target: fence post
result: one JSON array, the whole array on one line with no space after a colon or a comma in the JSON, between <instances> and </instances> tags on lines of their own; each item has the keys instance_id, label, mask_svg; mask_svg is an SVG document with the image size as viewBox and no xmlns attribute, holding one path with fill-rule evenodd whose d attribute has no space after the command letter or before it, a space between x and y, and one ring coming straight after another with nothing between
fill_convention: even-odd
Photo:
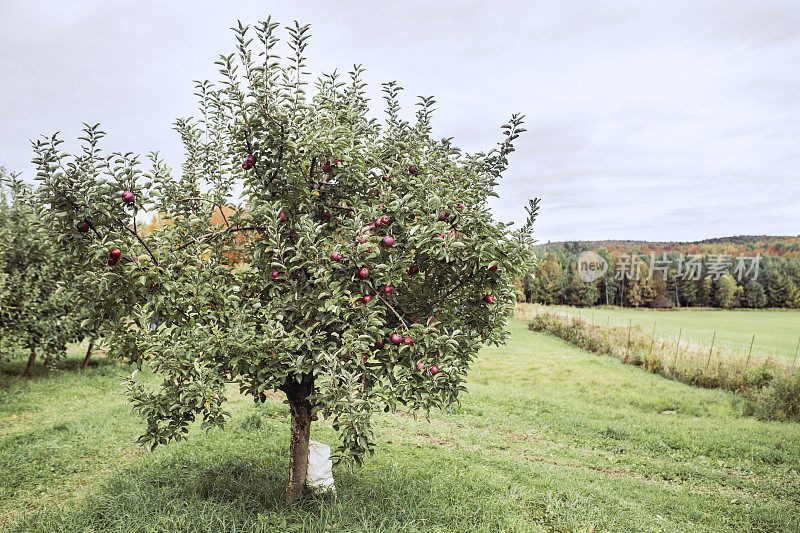
<instances>
[{"instance_id":1,"label":"fence post","mask_svg":"<svg viewBox=\"0 0 800 533\"><path fill-rule=\"evenodd\" d=\"M751 356L753 346L755 335L753 334L751 341L750 349L749 350L747 359L745 365L745 369L748 367Z\"/></svg>"},{"instance_id":2,"label":"fence post","mask_svg":"<svg viewBox=\"0 0 800 533\"><path fill-rule=\"evenodd\" d=\"M626 355L629 355L630 351L631 330L632 328L632 319L629 319L628 338L627 340Z\"/></svg>"},{"instance_id":3,"label":"fence post","mask_svg":"<svg viewBox=\"0 0 800 533\"><path fill-rule=\"evenodd\" d=\"M709 365L713 350L715 340L716 332L715 330L714 332L708 358L707 360L706 369L707 370Z\"/></svg>"},{"instance_id":4,"label":"fence post","mask_svg":"<svg viewBox=\"0 0 800 533\"><path fill-rule=\"evenodd\" d=\"M654 327L651 336L651 341L648 353L648 358L649 358L652 352L655 336L656 326L657 322L654 322Z\"/></svg>"},{"instance_id":5,"label":"fence post","mask_svg":"<svg viewBox=\"0 0 800 533\"><path fill-rule=\"evenodd\" d=\"M795 364L797 360L798 352L799 349L800 351L800 337L798 340L797 348L796 346L796 351L793 362L791 371L793 372L794 370Z\"/></svg>"}]
</instances>

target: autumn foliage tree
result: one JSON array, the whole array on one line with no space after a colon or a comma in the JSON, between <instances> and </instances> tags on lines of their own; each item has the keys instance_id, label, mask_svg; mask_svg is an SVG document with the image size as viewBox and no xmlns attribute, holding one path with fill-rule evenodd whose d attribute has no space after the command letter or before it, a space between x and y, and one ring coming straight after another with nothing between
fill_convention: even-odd
<instances>
[{"instance_id":1,"label":"autumn foliage tree","mask_svg":"<svg viewBox=\"0 0 800 533\"><path fill-rule=\"evenodd\" d=\"M108 333L111 352L162 374L161 386L151 391L133 376L128 380L129 395L148 425L139 442L151 447L184 437L190 423L200 417L204 429L225 424L226 383L235 382L243 393L263 402L269 390L284 391L291 411L290 467L284 498L290 503L300 496L306 473L311 422L319 417L329 419L342 438L335 458L359 462L375 448L370 413L396 409L399 404L422 411L446 406L458 400L469 365L482 343L502 343L506 337L504 326L514 307L513 278L531 269L530 243L536 203L530 204L528 221L519 231L494 220L488 206L521 129L522 117L515 115L502 129L502 141L487 153L465 154L448 140L432 138L433 98L420 98L414 122L402 119L397 83L383 84L387 116L384 124L369 116L361 67L355 67L344 82L336 73L320 77L310 92L305 67L308 26L288 27L289 58L278 58L278 24L268 19L252 28L240 24L236 30L237 53L219 58L220 82L197 82L198 117L175 122L187 152L180 177L174 178L157 154L150 154L148 170L134 154L102 154L98 146L103 134L97 126L86 126L83 152L71 157L61 152L56 136L36 144L39 187L33 200L46 208L46 221L83 272L79 277L86 301L101 302L96 318ZM166 222L147 234L138 230L136 214L144 211L160 213Z\"/></svg>"}]
</instances>

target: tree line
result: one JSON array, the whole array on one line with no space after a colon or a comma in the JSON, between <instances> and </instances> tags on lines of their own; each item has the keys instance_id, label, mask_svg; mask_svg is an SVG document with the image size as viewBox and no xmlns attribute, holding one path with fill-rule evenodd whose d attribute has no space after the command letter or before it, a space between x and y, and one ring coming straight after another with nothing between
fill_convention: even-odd
<instances>
[{"instance_id":1,"label":"tree line","mask_svg":"<svg viewBox=\"0 0 800 533\"><path fill-rule=\"evenodd\" d=\"M608 265L602 275L588 282L581 278L578 263L582 253L590 250L587 243L566 243L563 245L538 249L538 263L534 271L522 279L521 288L527 302L544 304L581 306L608 305L661 308L682 307L753 308L787 308L800 309L800 257L793 254L775 255L756 254L745 257L726 254L691 255L681 251L673 251L654 254L635 249L609 251L609 247L591 250Z\"/></svg>"}]
</instances>

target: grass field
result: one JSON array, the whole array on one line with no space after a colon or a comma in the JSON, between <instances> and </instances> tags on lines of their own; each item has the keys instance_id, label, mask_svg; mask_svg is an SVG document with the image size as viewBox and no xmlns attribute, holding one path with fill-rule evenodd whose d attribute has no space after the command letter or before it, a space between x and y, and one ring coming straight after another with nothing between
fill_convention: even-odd
<instances>
[{"instance_id":1,"label":"grass field","mask_svg":"<svg viewBox=\"0 0 800 533\"><path fill-rule=\"evenodd\" d=\"M621 308L579 308L564 306L542 306L543 309L555 310L561 313L576 315L597 322L608 322L613 325L626 326L631 321L651 330L656 326L656 336L667 337L676 337L681 333L681 338L709 345L716 330L715 345L724 345L740 353L747 353L754 334L753 354L769 356L792 363L800 336L800 310L711 310L707 309L697 310L688 309L668 310Z\"/></svg>"},{"instance_id":2,"label":"grass field","mask_svg":"<svg viewBox=\"0 0 800 533\"><path fill-rule=\"evenodd\" d=\"M742 418L735 396L721 391L696 388L662 378L609 357L589 354L547 335L528 331L521 321L512 322L513 340L505 347L483 349L469 377L469 392L458 409L433 415L430 422L403 412L376 416L380 437L378 452L361 469L335 468L338 498L310 498L288 511L280 502L288 444L288 411L277 397L260 406L234 395L228 408L234 414L226 431L194 432L188 441L145 452L132 443L143 427L120 393L119 376L128 371L122 364L101 360L83 373L76 369L79 351L60 372L42 371L28 382L15 377L22 364L0 366L0 518L11 531L455 531L800 531L800 425ZM312 438L334 445L335 433L321 422L313 429Z\"/></svg>"}]
</instances>

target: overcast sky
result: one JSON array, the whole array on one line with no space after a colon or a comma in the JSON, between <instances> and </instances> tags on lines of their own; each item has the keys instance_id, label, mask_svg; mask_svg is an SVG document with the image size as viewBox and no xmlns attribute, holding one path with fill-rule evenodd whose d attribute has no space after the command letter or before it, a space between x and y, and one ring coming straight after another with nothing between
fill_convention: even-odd
<instances>
[{"instance_id":1,"label":"overcast sky","mask_svg":"<svg viewBox=\"0 0 800 533\"><path fill-rule=\"evenodd\" d=\"M0 0L0 164L32 179L30 139L59 130L67 140L77 138L82 122L101 122L107 134L105 149L137 152L160 151L175 169L180 165L182 150L172 120L195 113L192 79L216 78L213 62L219 54L233 52L234 39L229 29L238 19L251 24L270 14L285 25L295 20L311 24L310 69L315 73L349 69L355 62L365 65L376 112L381 109L380 82L396 80L406 89L404 103L411 109L417 95L435 95L437 100L436 135L454 137L457 145L471 151L490 149L499 138L499 127L514 111L527 114L527 126L493 206L498 219L522 221L526 197L542 197L542 208L535 234L540 241L606 239L689 240L741 234L798 235L800 226L800 1L579 1L427 2L324 1L280 2L30 1Z\"/></svg>"}]
</instances>

